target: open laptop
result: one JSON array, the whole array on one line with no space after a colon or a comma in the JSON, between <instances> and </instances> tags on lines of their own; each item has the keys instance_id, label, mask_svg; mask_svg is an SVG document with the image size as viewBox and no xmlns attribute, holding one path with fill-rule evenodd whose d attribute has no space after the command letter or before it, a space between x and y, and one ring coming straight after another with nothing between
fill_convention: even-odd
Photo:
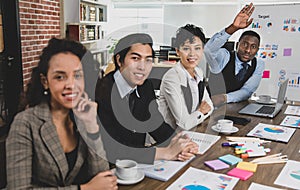
<instances>
[{"instance_id":1,"label":"open laptop","mask_svg":"<svg viewBox=\"0 0 300 190\"><path fill-rule=\"evenodd\" d=\"M243 114L245 114L257 116L268 117L273 118L278 114L282 107L283 106L286 92L287 89L288 79L287 79L281 83L279 87L278 95L276 105L274 106L259 104L253 103L249 104L240 110L238 113Z\"/></svg>"}]
</instances>

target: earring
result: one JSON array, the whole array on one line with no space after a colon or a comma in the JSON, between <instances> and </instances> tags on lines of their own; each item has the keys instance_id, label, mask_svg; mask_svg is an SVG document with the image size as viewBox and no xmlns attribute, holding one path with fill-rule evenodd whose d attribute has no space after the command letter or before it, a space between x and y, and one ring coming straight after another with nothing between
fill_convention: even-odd
<instances>
[{"instance_id":1,"label":"earring","mask_svg":"<svg viewBox=\"0 0 300 190\"><path fill-rule=\"evenodd\" d=\"M48 90L46 89L44 89L44 93L43 91L44 95L48 95Z\"/></svg>"}]
</instances>

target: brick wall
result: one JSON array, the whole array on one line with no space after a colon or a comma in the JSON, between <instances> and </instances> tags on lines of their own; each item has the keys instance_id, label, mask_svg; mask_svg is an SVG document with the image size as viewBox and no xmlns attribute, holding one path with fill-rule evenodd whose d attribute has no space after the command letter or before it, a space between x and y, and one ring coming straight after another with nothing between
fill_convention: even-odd
<instances>
[{"instance_id":1,"label":"brick wall","mask_svg":"<svg viewBox=\"0 0 300 190\"><path fill-rule=\"evenodd\" d=\"M30 78L30 75L33 67L37 65L41 51L47 44L48 40L52 37L60 37L60 0L19 0L20 31L21 37L22 56L23 72L24 85L26 85Z\"/></svg>"}]
</instances>

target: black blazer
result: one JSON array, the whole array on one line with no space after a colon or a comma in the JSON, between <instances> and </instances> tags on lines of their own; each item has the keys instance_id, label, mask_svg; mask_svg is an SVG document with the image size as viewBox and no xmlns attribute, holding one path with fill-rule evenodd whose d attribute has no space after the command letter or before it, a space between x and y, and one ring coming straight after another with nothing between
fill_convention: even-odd
<instances>
[{"instance_id":1,"label":"black blazer","mask_svg":"<svg viewBox=\"0 0 300 190\"><path fill-rule=\"evenodd\" d=\"M256 58L252 59L252 61L251 66L249 66L245 75L245 76L242 81L238 80L236 75L235 74L235 62L236 62L235 58L236 54L235 51L231 51L230 54L230 58L228 62L224 68L223 69L221 73L215 74L211 72L210 71L209 80L209 89L210 95L212 95L228 93L241 89L246 82L253 74L256 68L257 62Z\"/></svg>"},{"instance_id":2,"label":"black blazer","mask_svg":"<svg viewBox=\"0 0 300 190\"><path fill-rule=\"evenodd\" d=\"M152 147L145 146L146 133L150 134L156 142L156 146L166 146L175 132L172 127L165 123L162 116L158 110L158 106L156 100L152 83L148 80L145 81L143 85L136 87L140 96L138 99L135 95L135 99L134 106L131 114L127 97L121 98L113 77L114 71L105 77L97 81L95 99L98 104L98 113L103 129L101 133L108 158L111 163L114 163L116 159L132 159L144 163L153 163L155 154L155 149Z\"/></svg>"}]
</instances>

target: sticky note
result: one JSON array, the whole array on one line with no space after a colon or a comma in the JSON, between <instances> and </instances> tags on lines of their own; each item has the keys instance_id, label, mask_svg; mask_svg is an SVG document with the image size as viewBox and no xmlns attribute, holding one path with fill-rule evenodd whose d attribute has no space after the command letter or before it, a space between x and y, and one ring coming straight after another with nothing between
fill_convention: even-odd
<instances>
[{"instance_id":1,"label":"sticky note","mask_svg":"<svg viewBox=\"0 0 300 190\"><path fill-rule=\"evenodd\" d=\"M252 172L256 172L257 166L257 164L249 162L246 162L242 161L244 162L239 162L237 166L236 167L240 169L246 170Z\"/></svg>"},{"instance_id":2,"label":"sticky note","mask_svg":"<svg viewBox=\"0 0 300 190\"><path fill-rule=\"evenodd\" d=\"M285 48L283 51L283 56L291 56L292 54L292 49L290 48Z\"/></svg>"},{"instance_id":3,"label":"sticky note","mask_svg":"<svg viewBox=\"0 0 300 190\"><path fill-rule=\"evenodd\" d=\"M262 78L270 78L270 70L265 70L264 69Z\"/></svg>"},{"instance_id":4,"label":"sticky note","mask_svg":"<svg viewBox=\"0 0 300 190\"><path fill-rule=\"evenodd\" d=\"M229 168L229 165L219 160L212 160L208 161L205 161L204 164L208 166L214 170L218 170L222 169Z\"/></svg>"},{"instance_id":5,"label":"sticky note","mask_svg":"<svg viewBox=\"0 0 300 190\"><path fill-rule=\"evenodd\" d=\"M234 168L228 172L227 175L239 178L242 180L246 180L250 178L253 174L253 172L248 171L237 168Z\"/></svg>"},{"instance_id":6,"label":"sticky note","mask_svg":"<svg viewBox=\"0 0 300 190\"><path fill-rule=\"evenodd\" d=\"M234 156L230 154L229 154L222 156L218 158L220 160L228 164L233 165L238 163L239 162L243 161L241 158Z\"/></svg>"}]
</instances>

